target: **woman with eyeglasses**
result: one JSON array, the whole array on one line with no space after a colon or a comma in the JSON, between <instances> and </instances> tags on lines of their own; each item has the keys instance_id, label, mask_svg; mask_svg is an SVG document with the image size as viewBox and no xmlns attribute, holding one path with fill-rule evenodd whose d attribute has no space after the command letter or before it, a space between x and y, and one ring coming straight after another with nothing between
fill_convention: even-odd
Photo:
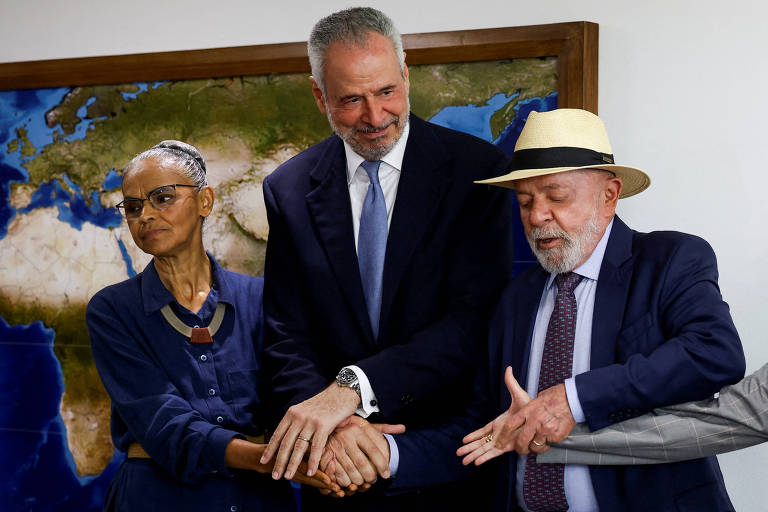
<instances>
[{"instance_id":1,"label":"woman with eyeglasses","mask_svg":"<svg viewBox=\"0 0 768 512\"><path fill-rule=\"evenodd\" d=\"M205 161L195 147L178 141L164 141L132 159L125 169L122 187L124 199L116 206L123 211L132 237L139 248L154 257L141 274L101 290L89 301L86 316L96 366L112 401L112 438L117 449L128 454L105 497L105 511L195 511L294 510L293 495L287 481L274 482L268 475L272 467L258 463L265 447L261 410L265 388L260 367L262 339L262 279L227 271L203 248L202 224L212 210L215 196L206 179ZM339 491L326 475L319 473L312 477L297 473L295 480L318 487Z\"/></svg>"}]
</instances>

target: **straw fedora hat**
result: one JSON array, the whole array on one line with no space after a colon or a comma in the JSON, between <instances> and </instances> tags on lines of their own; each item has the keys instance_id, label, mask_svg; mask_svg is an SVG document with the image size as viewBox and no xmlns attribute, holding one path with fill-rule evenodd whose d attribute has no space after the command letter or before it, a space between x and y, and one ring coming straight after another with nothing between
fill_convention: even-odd
<instances>
[{"instance_id":1,"label":"straw fedora hat","mask_svg":"<svg viewBox=\"0 0 768 512\"><path fill-rule=\"evenodd\" d=\"M615 164L609 139L603 121L596 115L582 109L558 109L551 111L530 113L516 144L512 161L511 172L505 175L475 182L513 188L516 180L580 169L595 169L609 171L621 179L623 184L620 198L632 196L646 189L650 184L650 177L640 169Z\"/></svg>"}]
</instances>

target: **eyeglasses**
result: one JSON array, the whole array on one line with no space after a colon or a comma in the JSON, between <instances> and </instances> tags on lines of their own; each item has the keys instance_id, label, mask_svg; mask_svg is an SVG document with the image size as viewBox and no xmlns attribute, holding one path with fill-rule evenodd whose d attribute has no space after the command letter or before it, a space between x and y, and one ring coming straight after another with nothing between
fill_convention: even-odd
<instances>
[{"instance_id":1,"label":"eyeglasses","mask_svg":"<svg viewBox=\"0 0 768 512\"><path fill-rule=\"evenodd\" d=\"M177 184L171 184L156 188L149 192L146 198L134 198L128 197L116 205L116 208L123 210L125 218L129 220L138 219L141 215L143 211L144 201L149 200L150 204L156 209L161 210L167 209L175 203L177 198L176 187L201 188L197 185Z\"/></svg>"}]
</instances>

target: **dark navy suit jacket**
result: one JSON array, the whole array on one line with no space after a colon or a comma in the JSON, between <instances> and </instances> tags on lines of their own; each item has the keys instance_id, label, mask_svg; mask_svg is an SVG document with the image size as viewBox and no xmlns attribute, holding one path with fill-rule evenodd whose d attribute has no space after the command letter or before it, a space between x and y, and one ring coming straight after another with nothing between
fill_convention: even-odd
<instances>
[{"instance_id":1,"label":"dark navy suit jacket","mask_svg":"<svg viewBox=\"0 0 768 512\"><path fill-rule=\"evenodd\" d=\"M577 390L590 429L598 429L661 406L705 398L743 377L745 365L742 347L727 306L720 296L715 256L710 246L698 237L676 232L639 233L631 230L616 216L600 271L595 299L590 360L591 370L576 377ZM456 452L462 437L508 408L511 400L503 381L503 371L510 364L518 381L526 382L528 357L536 313L548 273L538 265L516 278L502 295L490 327L487 365L476 381L477 400L469 412L439 428L397 436L401 467L395 480L395 488L418 487L461 476ZM677 463L645 466L591 466L590 471L600 510L611 511L733 510L715 457ZM515 457L505 455L498 461L496 486L498 510L508 510L515 501Z\"/></svg>"},{"instance_id":2,"label":"dark navy suit jacket","mask_svg":"<svg viewBox=\"0 0 768 512\"><path fill-rule=\"evenodd\" d=\"M379 339L374 339L365 306L354 241L344 148L341 139L334 135L289 160L266 179L263 187L270 229L265 268L266 359L271 376L277 422L288 407L315 395L328 385L343 366L355 363L365 372L375 392L381 412L378 420L416 425L444 411L457 412L459 394L469 395L476 362L484 350L489 312L509 278L512 232L512 197L509 190L472 184L474 180L508 173L509 158L497 148L477 138L425 122L411 114L410 127L385 256Z\"/></svg>"}]
</instances>

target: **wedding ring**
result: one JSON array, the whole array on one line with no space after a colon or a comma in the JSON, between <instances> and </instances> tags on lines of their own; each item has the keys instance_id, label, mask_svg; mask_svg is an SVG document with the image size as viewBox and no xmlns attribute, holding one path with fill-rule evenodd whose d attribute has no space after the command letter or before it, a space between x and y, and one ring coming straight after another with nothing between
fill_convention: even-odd
<instances>
[{"instance_id":1,"label":"wedding ring","mask_svg":"<svg viewBox=\"0 0 768 512\"><path fill-rule=\"evenodd\" d=\"M493 441L493 435L492 433L487 435L483 438L485 443L488 443Z\"/></svg>"},{"instance_id":2,"label":"wedding ring","mask_svg":"<svg viewBox=\"0 0 768 512\"><path fill-rule=\"evenodd\" d=\"M536 446L538 447L542 447L545 446L546 442L542 443L537 442L535 439L532 439L532 443Z\"/></svg>"},{"instance_id":3,"label":"wedding ring","mask_svg":"<svg viewBox=\"0 0 768 512\"><path fill-rule=\"evenodd\" d=\"M311 440L303 437L301 436L297 436L297 439L303 440L304 441L310 444L311 444Z\"/></svg>"}]
</instances>

